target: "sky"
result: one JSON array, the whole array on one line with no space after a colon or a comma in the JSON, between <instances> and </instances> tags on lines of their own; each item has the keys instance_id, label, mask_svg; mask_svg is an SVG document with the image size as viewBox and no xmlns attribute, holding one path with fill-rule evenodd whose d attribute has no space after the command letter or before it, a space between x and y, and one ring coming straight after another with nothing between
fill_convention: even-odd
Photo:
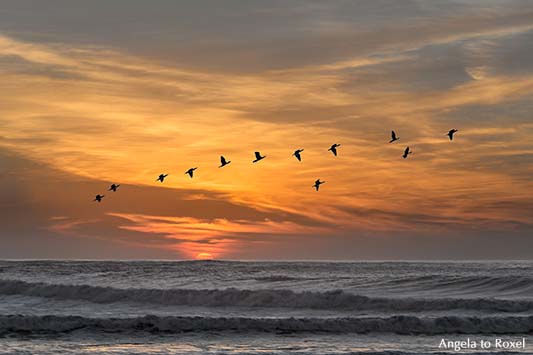
<instances>
[{"instance_id":1,"label":"sky","mask_svg":"<svg viewBox=\"0 0 533 355\"><path fill-rule=\"evenodd\" d=\"M262 1L70 0L4 0L0 6L0 258L153 259L326 260L483 259L531 259L533 243L533 1L489 0ZM253 151L261 151L267 158L253 165ZM341 143L337 158L326 150L334 143ZM311 187L317 178L327 182L317 192ZM233 162L218 169L220 154ZM395 130L400 140L389 145L390 131ZM290 155L303 147L302 163ZM452 127L459 130L451 142L446 134ZM407 145L414 152L406 160L401 157ZM155 181L160 173L170 174L163 184ZM121 184L117 192L106 191L111 183ZM102 204L93 201L95 194L105 194ZM193 180L183 173L197 166Z\"/></svg>"}]
</instances>

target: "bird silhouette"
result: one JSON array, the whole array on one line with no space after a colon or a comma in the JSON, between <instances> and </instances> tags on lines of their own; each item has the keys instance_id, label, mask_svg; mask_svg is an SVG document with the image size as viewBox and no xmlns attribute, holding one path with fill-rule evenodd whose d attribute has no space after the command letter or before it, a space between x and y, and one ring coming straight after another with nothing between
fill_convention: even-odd
<instances>
[{"instance_id":1,"label":"bird silhouette","mask_svg":"<svg viewBox=\"0 0 533 355\"><path fill-rule=\"evenodd\" d=\"M164 181L164 179L169 175L167 174L160 174L158 178L157 177L156 181L160 181L162 184Z\"/></svg>"},{"instance_id":2,"label":"bird silhouette","mask_svg":"<svg viewBox=\"0 0 533 355\"><path fill-rule=\"evenodd\" d=\"M118 188L121 185L116 184L112 184L108 190L109 191L111 191L116 192Z\"/></svg>"},{"instance_id":3,"label":"bird silhouette","mask_svg":"<svg viewBox=\"0 0 533 355\"><path fill-rule=\"evenodd\" d=\"M316 189L317 192L319 189L319 187L320 185L325 183L325 181L320 181L320 179L317 179L315 182L315 183L312 187Z\"/></svg>"},{"instance_id":4,"label":"bird silhouette","mask_svg":"<svg viewBox=\"0 0 533 355\"><path fill-rule=\"evenodd\" d=\"M459 131L456 129L451 129L447 134L447 135L449 138L451 142L453 139L454 134Z\"/></svg>"},{"instance_id":5,"label":"bird silhouette","mask_svg":"<svg viewBox=\"0 0 533 355\"><path fill-rule=\"evenodd\" d=\"M298 161L301 161L301 152L305 151L303 150L305 149L298 149L294 151L293 156L295 156Z\"/></svg>"},{"instance_id":6,"label":"bird silhouette","mask_svg":"<svg viewBox=\"0 0 533 355\"><path fill-rule=\"evenodd\" d=\"M187 174L191 177L189 178L193 178L193 172L198 168L196 167L192 168L191 168L186 171L185 174Z\"/></svg>"},{"instance_id":7,"label":"bird silhouette","mask_svg":"<svg viewBox=\"0 0 533 355\"><path fill-rule=\"evenodd\" d=\"M337 156L337 147L341 146L339 145L341 144L334 144L327 150L330 151L335 155L333 156Z\"/></svg>"},{"instance_id":8,"label":"bird silhouette","mask_svg":"<svg viewBox=\"0 0 533 355\"><path fill-rule=\"evenodd\" d=\"M404 159L408 157L409 154L412 154L412 152L409 147L407 147L404 152L402 157L404 158Z\"/></svg>"},{"instance_id":9,"label":"bird silhouette","mask_svg":"<svg viewBox=\"0 0 533 355\"><path fill-rule=\"evenodd\" d=\"M256 159L251 162L255 163L258 162L263 159L267 157L265 156L261 156L260 152L255 152L255 157Z\"/></svg>"},{"instance_id":10,"label":"bird silhouette","mask_svg":"<svg viewBox=\"0 0 533 355\"><path fill-rule=\"evenodd\" d=\"M397 137L395 132L393 129L391 132L391 141L390 139L389 143L393 143L394 141L399 140L399 137Z\"/></svg>"},{"instance_id":11,"label":"bird silhouette","mask_svg":"<svg viewBox=\"0 0 533 355\"><path fill-rule=\"evenodd\" d=\"M220 164L219 168L223 167L228 164L232 162L230 161L225 161L227 160L223 157L225 156L220 156L221 166Z\"/></svg>"},{"instance_id":12,"label":"bird silhouette","mask_svg":"<svg viewBox=\"0 0 533 355\"><path fill-rule=\"evenodd\" d=\"M101 202L105 195L103 195L97 194L95 197L94 201L97 201L99 203Z\"/></svg>"}]
</instances>

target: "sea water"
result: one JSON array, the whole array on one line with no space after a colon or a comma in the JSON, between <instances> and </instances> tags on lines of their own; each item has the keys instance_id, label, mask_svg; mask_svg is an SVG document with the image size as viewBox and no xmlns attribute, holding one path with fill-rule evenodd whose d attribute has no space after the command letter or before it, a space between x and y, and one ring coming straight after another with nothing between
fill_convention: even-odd
<instances>
[{"instance_id":1,"label":"sea water","mask_svg":"<svg viewBox=\"0 0 533 355\"><path fill-rule=\"evenodd\" d=\"M299 262L159 261L0 261L0 354L349 354L427 354L450 353L494 354L513 352L533 355L533 262Z\"/></svg>"}]
</instances>

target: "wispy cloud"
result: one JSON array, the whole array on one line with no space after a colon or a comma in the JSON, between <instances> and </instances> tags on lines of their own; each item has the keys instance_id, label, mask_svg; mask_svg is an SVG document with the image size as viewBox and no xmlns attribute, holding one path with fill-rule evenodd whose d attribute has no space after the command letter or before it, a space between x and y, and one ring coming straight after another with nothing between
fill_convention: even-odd
<instances>
[{"instance_id":1,"label":"wispy cloud","mask_svg":"<svg viewBox=\"0 0 533 355\"><path fill-rule=\"evenodd\" d=\"M300 225L290 221L274 221L266 219L262 221L217 219L210 220L187 217L179 217L157 216L110 213L111 216L119 217L129 222L118 227L130 231L148 233L153 236L158 235L171 240L175 249L193 259L198 253L207 252L216 257L220 257L241 248L244 243L249 247L265 244L275 244L279 236L286 238L297 235L326 234L332 230L324 227L315 227Z\"/></svg>"},{"instance_id":2,"label":"wispy cloud","mask_svg":"<svg viewBox=\"0 0 533 355\"><path fill-rule=\"evenodd\" d=\"M483 6L477 11L468 6L450 5L449 12L429 6L423 9L414 1L402 15L407 21L360 21L358 25L329 3L292 7L292 11L315 15L294 25L284 22L277 7L245 8L247 14L266 21L278 20L283 31L250 33L244 42L190 32L191 38L205 38L196 42L183 39L190 52L169 63L168 53L157 47L151 55L104 41L79 43L63 33L47 38L0 33L1 89L4 94L0 105L1 147L59 171L86 178L149 188L161 172L171 174L163 186L180 193L179 201L223 201L234 210L243 205L253 217L239 218L237 213L231 216L170 213L172 202L165 199L163 211L143 195L150 207L140 212L128 205L105 211L105 217L128 221L119 232L135 232L136 243L143 244L139 235L155 236L200 252L200 245L211 245L215 254L230 253L247 237L270 243L267 235L322 235L323 231L349 233L448 230L493 230L505 226L527 229L529 215L521 210L523 199L533 198L530 180L532 149L530 139L533 127L528 120L533 90L533 68L514 65L513 52L526 59L531 53L531 8L506 9ZM56 233L79 232L96 216L74 216L56 211L67 218L52 220ZM318 194L310 188L316 177L328 181ZM333 157L326 149L334 142L342 143L338 157ZM217 169L220 154L228 157L233 163L224 169ZM396 129L401 141L388 145L389 130ZM456 141L450 142L444 134L451 128L459 128ZM251 164L256 149L268 156L259 164ZM296 148L305 148L301 164L290 155ZM400 155L407 144L415 151L406 161ZM183 174L191 166L198 166L194 180ZM116 231L116 221L105 226ZM376 16L373 6L363 9ZM506 208L493 208L504 201Z\"/></svg>"}]
</instances>

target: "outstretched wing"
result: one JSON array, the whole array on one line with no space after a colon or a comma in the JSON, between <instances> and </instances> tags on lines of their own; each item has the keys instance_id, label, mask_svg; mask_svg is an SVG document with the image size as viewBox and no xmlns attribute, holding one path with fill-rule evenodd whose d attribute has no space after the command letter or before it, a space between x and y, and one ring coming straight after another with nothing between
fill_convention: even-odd
<instances>
[{"instance_id":1,"label":"outstretched wing","mask_svg":"<svg viewBox=\"0 0 533 355\"><path fill-rule=\"evenodd\" d=\"M298 160L299 161L301 161L301 156L299 152L295 152L294 154L295 156Z\"/></svg>"},{"instance_id":2,"label":"outstretched wing","mask_svg":"<svg viewBox=\"0 0 533 355\"><path fill-rule=\"evenodd\" d=\"M396 139L396 134L394 130L391 131L391 136L392 140L396 140L397 138Z\"/></svg>"},{"instance_id":3,"label":"outstretched wing","mask_svg":"<svg viewBox=\"0 0 533 355\"><path fill-rule=\"evenodd\" d=\"M222 156L221 155L220 160L222 165L223 165L227 164L226 159Z\"/></svg>"},{"instance_id":4,"label":"outstretched wing","mask_svg":"<svg viewBox=\"0 0 533 355\"><path fill-rule=\"evenodd\" d=\"M255 152L255 156L257 160L260 160L262 158L260 152Z\"/></svg>"},{"instance_id":5,"label":"outstretched wing","mask_svg":"<svg viewBox=\"0 0 533 355\"><path fill-rule=\"evenodd\" d=\"M333 146L330 148L332 152L336 157L337 155L337 150L335 146Z\"/></svg>"}]
</instances>

